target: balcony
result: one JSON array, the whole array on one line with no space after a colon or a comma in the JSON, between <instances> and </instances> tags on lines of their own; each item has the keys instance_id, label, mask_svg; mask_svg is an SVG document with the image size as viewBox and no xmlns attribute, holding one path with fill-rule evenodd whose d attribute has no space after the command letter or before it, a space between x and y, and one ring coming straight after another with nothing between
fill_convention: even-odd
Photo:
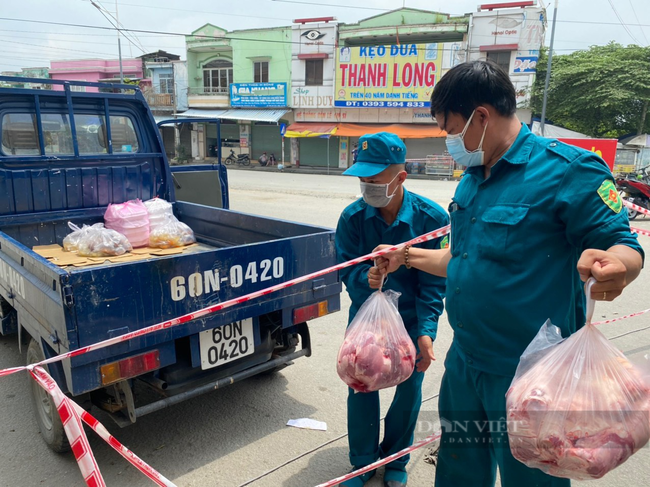
<instances>
[{"instance_id":1,"label":"balcony","mask_svg":"<svg viewBox=\"0 0 650 487\"><path fill-rule=\"evenodd\" d=\"M172 108L174 105L174 94L149 93L145 93L146 100L150 107L155 108Z\"/></svg>"},{"instance_id":2,"label":"balcony","mask_svg":"<svg viewBox=\"0 0 650 487\"><path fill-rule=\"evenodd\" d=\"M189 90L188 103L190 108L226 108L230 106L229 92L228 88L206 87L200 86L202 87L190 87Z\"/></svg>"}]
</instances>

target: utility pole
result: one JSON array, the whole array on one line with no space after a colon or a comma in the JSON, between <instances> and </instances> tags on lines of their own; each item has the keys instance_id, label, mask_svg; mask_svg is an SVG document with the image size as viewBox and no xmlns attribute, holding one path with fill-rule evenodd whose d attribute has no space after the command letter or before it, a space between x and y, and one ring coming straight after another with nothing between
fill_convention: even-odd
<instances>
[{"instance_id":1,"label":"utility pole","mask_svg":"<svg viewBox=\"0 0 650 487\"><path fill-rule=\"evenodd\" d=\"M118 51L119 60L120 78L120 83L124 83L123 69L122 60L121 41L121 37L119 27L118 0L115 0L116 20L117 26L116 31L117 29Z\"/></svg>"},{"instance_id":2,"label":"utility pole","mask_svg":"<svg viewBox=\"0 0 650 487\"><path fill-rule=\"evenodd\" d=\"M556 23L558 4L558 0L555 0L554 11L551 35L550 45L548 55L547 70L546 74L544 91L543 98L543 103L540 126L541 132L541 136L544 136L545 124L545 120L547 103L548 89L550 80L552 61L555 29Z\"/></svg>"}]
</instances>

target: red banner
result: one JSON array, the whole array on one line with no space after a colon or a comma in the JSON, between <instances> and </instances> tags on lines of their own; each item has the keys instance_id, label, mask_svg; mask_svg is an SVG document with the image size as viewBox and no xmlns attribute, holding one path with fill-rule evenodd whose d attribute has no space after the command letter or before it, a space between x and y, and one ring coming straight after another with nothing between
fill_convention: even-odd
<instances>
[{"instance_id":1,"label":"red banner","mask_svg":"<svg viewBox=\"0 0 650 487\"><path fill-rule=\"evenodd\" d=\"M586 138L582 139L564 138L560 138L559 140L565 143L589 150L596 153L599 156L606 162L613 173L618 139L594 139Z\"/></svg>"}]
</instances>

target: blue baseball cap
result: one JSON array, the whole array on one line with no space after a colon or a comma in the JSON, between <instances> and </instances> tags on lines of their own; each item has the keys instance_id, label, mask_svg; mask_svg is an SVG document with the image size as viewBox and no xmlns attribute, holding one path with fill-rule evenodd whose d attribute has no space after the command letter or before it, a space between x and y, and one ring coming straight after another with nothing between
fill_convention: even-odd
<instances>
[{"instance_id":1,"label":"blue baseball cap","mask_svg":"<svg viewBox=\"0 0 650 487\"><path fill-rule=\"evenodd\" d=\"M359 138L357 162L342 174L346 175L360 177L371 177L380 173L393 164L405 164L406 156L406 146L398 136L394 134L386 132L364 135Z\"/></svg>"}]
</instances>

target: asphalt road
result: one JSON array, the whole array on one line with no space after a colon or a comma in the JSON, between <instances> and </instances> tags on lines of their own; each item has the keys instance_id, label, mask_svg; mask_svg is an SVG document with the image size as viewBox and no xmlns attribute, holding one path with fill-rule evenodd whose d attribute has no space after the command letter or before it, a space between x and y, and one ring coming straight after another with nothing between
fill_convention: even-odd
<instances>
[{"instance_id":1,"label":"asphalt road","mask_svg":"<svg viewBox=\"0 0 650 487\"><path fill-rule=\"evenodd\" d=\"M294 365L273 376L257 377L142 418L134 425L122 430L105 417L98 416L116 437L180 487L219 486L236 487L299 456L305 455L250 484L255 487L309 487L348 472L347 439L337 439L346 433L345 399L347 391L335 372L336 355L344 332L349 301L344 292L341 312L311 322L313 357L298 359ZM358 183L354 178L232 170L230 174L231 206L233 210L320 225L335 227L340 212L358 195ZM0 486L85 486L72 455L53 454L41 440L35 423L25 374L0 379ZM88 436L108 486L133 487L153 485L91 432ZM434 346L438 360L427 373L424 385L424 399L422 418L432 419L437 403L437 394L442 374L442 363L451 340L450 328L444 316L440 321L439 336ZM650 450L645 448L602 480L589 483L595 486L623 485L637 487L650 485ZM615 303L597 303L596 314L600 317L614 317L647 308L650 276L646 271ZM407 187L447 206L455 188L455 182L418 180L408 182ZM630 357L639 358L650 351L650 333L650 329L614 339L614 343ZM424 462L425 449L413 454L409 468L411 486L433 486L434 467ZM24 363L24 353L19 353L14 337L0 338L0 369ZM650 315L601 327L608 338L650 325ZM286 426L287 420L305 417L326 421L327 432L294 429ZM391 392L381 392L383 412L388 408ZM422 422L418 438L428 435L428 423ZM369 487L381 487L380 475L368 483ZM650 229L650 220L638 219L635 224ZM640 237L646 250L650 253L650 238ZM323 447L317 448L330 440L337 440Z\"/></svg>"}]
</instances>

